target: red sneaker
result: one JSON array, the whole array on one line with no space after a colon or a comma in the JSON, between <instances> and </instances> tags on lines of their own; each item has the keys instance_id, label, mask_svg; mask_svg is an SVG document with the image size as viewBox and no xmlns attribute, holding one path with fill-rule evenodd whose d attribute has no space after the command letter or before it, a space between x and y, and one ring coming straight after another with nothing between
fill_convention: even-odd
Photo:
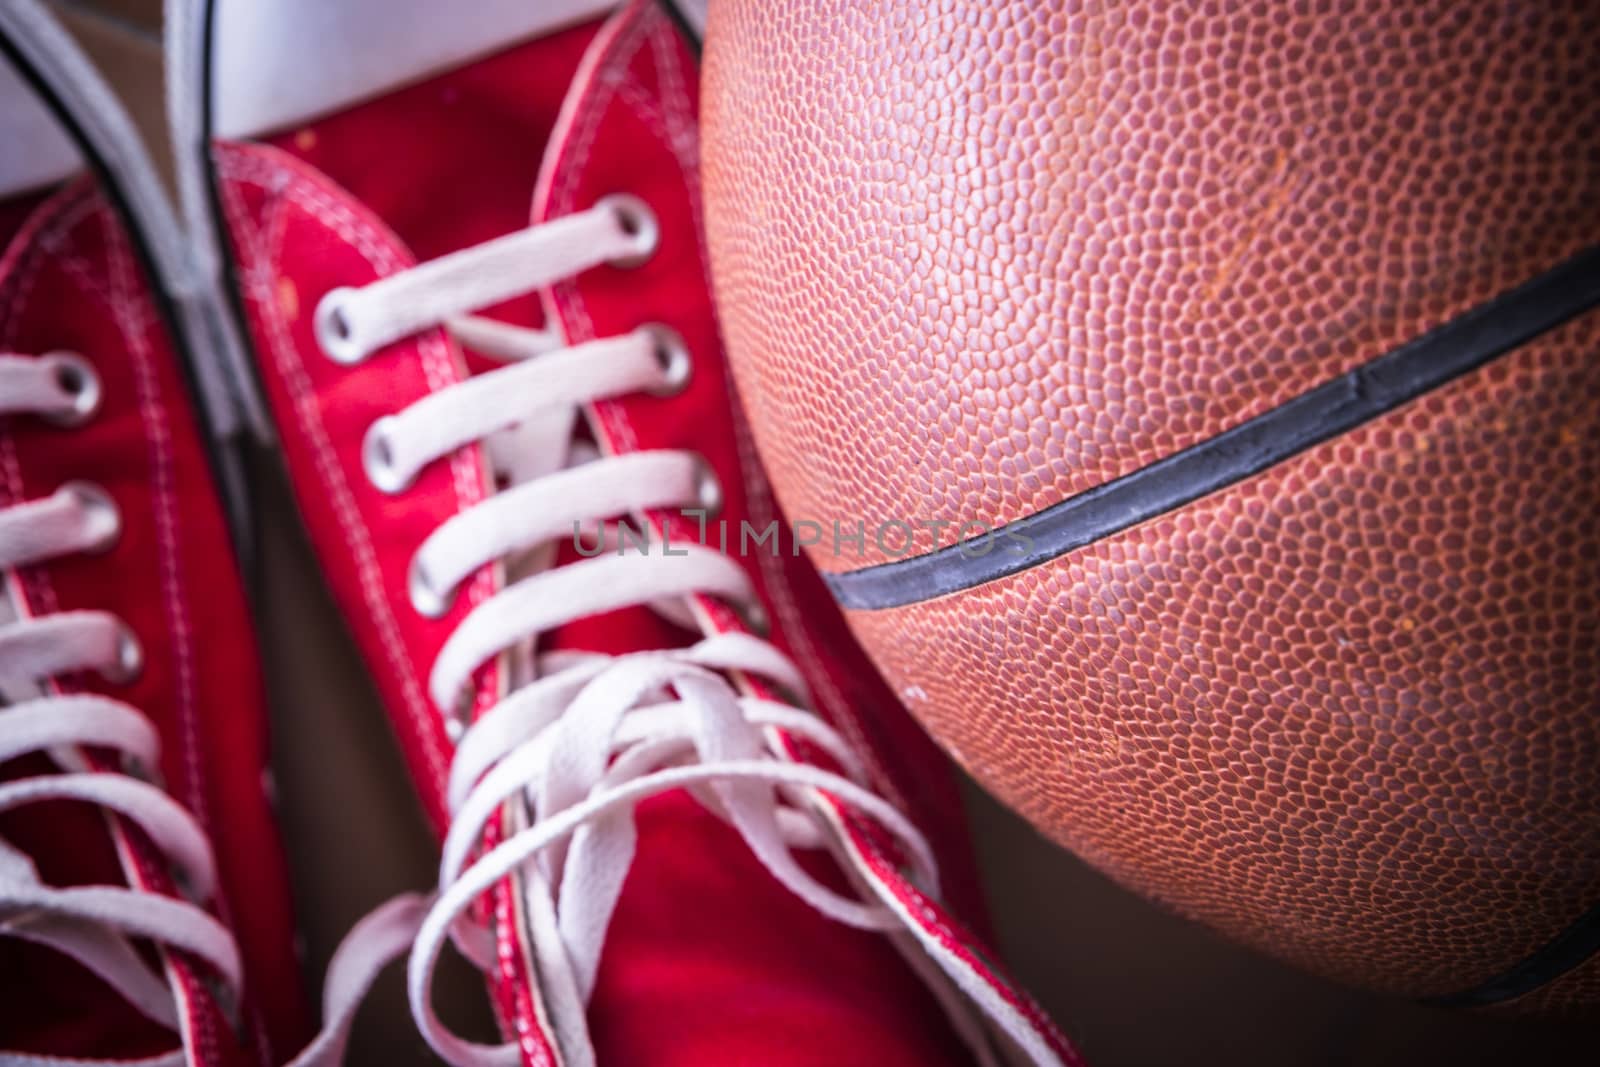
<instances>
[{"instance_id":1,"label":"red sneaker","mask_svg":"<svg viewBox=\"0 0 1600 1067\"><path fill-rule=\"evenodd\" d=\"M381 2L245 4L195 1L174 14L181 142L189 147L191 218L213 228L312 544L386 703L428 813L444 840L440 887L426 914L386 914L381 936L415 943L408 970L413 1012L428 1043L452 1064L927 1064L988 1061L1006 1047L1044 1064L1076 1059L1033 1004L999 977L952 912L974 917L979 903L949 768L867 666L773 505L730 389L706 278L700 214L694 49L676 22L656 3L436 4ZM471 1046L433 1016L429 984L446 939L487 975L507 1045ZM350 1002L330 997L335 1032ZM328 1058L336 1034L308 1058Z\"/></svg>"},{"instance_id":2,"label":"red sneaker","mask_svg":"<svg viewBox=\"0 0 1600 1067\"><path fill-rule=\"evenodd\" d=\"M45 9L27 0L7 0L0 13L0 403L0 985L0 1063L119 1062L203 1065L271 1064L305 1039L286 880L265 789L265 716L246 605L201 425L179 358L206 330L175 222L125 114Z\"/></svg>"}]
</instances>

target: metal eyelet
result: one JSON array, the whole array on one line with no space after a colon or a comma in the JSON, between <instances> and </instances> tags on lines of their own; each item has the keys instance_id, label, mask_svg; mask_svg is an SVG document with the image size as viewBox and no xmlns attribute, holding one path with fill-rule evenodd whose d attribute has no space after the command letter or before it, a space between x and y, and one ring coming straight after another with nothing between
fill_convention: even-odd
<instances>
[{"instance_id":1,"label":"metal eyelet","mask_svg":"<svg viewBox=\"0 0 1600 1067\"><path fill-rule=\"evenodd\" d=\"M449 611L453 599L452 590L442 593L433 586L417 557L413 557L412 562L408 570L408 590L411 603L415 611L425 618L436 619L441 617Z\"/></svg>"},{"instance_id":2,"label":"metal eyelet","mask_svg":"<svg viewBox=\"0 0 1600 1067\"><path fill-rule=\"evenodd\" d=\"M57 491L74 498L80 508L88 515L93 534L88 544L80 548L81 552L96 554L106 552L119 540L121 529L120 512L113 498L101 486L85 481L74 481L63 484Z\"/></svg>"},{"instance_id":3,"label":"metal eyelet","mask_svg":"<svg viewBox=\"0 0 1600 1067\"><path fill-rule=\"evenodd\" d=\"M363 466L370 482L381 491L389 495L394 495L408 488L413 479L399 471L394 465L394 450L388 434L394 422L394 416L384 416L372 423L363 440Z\"/></svg>"},{"instance_id":4,"label":"metal eyelet","mask_svg":"<svg viewBox=\"0 0 1600 1067\"><path fill-rule=\"evenodd\" d=\"M156 770L138 757L130 754L125 754L121 761L121 772L144 783L155 785L159 784L159 776Z\"/></svg>"},{"instance_id":5,"label":"metal eyelet","mask_svg":"<svg viewBox=\"0 0 1600 1067\"><path fill-rule=\"evenodd\" d=\"M769 636L771 631L771 624L769 615L761 602L753 598L736 609L747 628L754 634L763 638Z\"/></svg>"},{"instance_id":6,"label":"metal eyelet","mask_svg":"<svg viewBox=\"0 0 1600 1067\"><path fill-rule=\"evenodd\" d=\"M103 393L100 379L92 364L76 353L59 351L41 357L52 369L55 380L62 392L70 401L70 406L60 411L44 415L45 420L60 427L74 427L84 423L94 416L99 409Z\"/></svg>"},{"instance_id":7,"label":"metal eyelet","mask_svg":"<svg viewBox=\"0 0 1600 1067\"><path fill-rule=\"evenodd\" d=\"M475 700L475 695L471 686L464 686L449 712L445 714L443 723L447 739L454 743L459 743L466 733L472 718Z\"/></svg>"},{"instance_id":8,"label":"metal eyelet","mask_svg":"<svg viewBox=\"0 0 1600 1067\"><path fill-rule=\"evenodd\" d=\"M680 335L669 327L659 324L651 324L640 328L640 332L650 340L652 351L661 370L662 378L659 384L649 389L650 394L660 397L676 395L686 387L692 374L692 360L687 346Z\"/></svg>"},{"instance_id":9,"label":"metal eyelet","mask_svg":"<svg viewBox=\"0 0 1600 1067\"><path fill-rule=\"evenodd\" d=\"M598 201L596 206L610 211L621 234L631 242L633 250L610 260L611 266L628 269L640 266L652 256L659 244L660 230L656 216L647 204L639 198L628 194L613 194Z\"/></svg>"},{"instance_id":10,"label":"metal eyelet","mask_svg":"<svg viewBox=\"0 0 1600 1067\"><path fill-rule=\"evenodd\" d=\"M714 470L703 457L696 457L696 467L694 477L697 506L709 516L714 516L720 513L724 500L722 488Z\"/></svg>"},{"instance_id":11,"label":"metal eyelet","mask_svg":"<svg viewBox=\"0 0 1600 1067\"><path fill-rule=\"evenodd\" d=\"M124 624L120 626L117 639L117 664L101 670L102 675L109 683L121 685L131 683L143 672L144 656L142 646L134 632Z\"/></svg>"},{"instance_id":12,"label":"metal eyelet","mask_svg":"<svg viewBox=\"0 0 1600 1067\"><path fill-rule=\"evenodd\" d=\"M202 899L199 892L199 887L191 872L175 862L169 862L166 869L174 888L182 898L193 903L201 903Z\"/></svg>"},{"instance_id":13,"label":"metal eyelet","mask_svg":"<svg viewBox=\"0 0 1600 1067\"><path fill-rule=\"evenodd\" d=\"M335 363L348 366L361 362L367 354L359 345L345 303L357 291L348 287L339 287L329 291L320 299L314 314L314 332L319 345L327 357Z\"/></svg>"}]
</instances>

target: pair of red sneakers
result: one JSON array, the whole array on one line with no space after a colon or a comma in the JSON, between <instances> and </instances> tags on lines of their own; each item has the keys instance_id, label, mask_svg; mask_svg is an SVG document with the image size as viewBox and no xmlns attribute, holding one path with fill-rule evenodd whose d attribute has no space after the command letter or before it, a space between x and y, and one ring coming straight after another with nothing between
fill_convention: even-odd
<instances>
[{"instance_id":1,"label":"pair of red sneakers","mask_svg":"<svg viewBox=\"0 0 1600 1067\"><path fill-rule=\"evenodd\" d=\"M967 930L980 907L949 769L852 645L824 589L787 536L755 460L722 359L699 220L694 9L648 2L182 1L168 8L168 76L184 224L177 223L122 111L34 0L0 0L0 240L0 931L0 1062L331 1063L340 1060L351 1015L375 969L404 954L415 1026L451 1064L906 1064L1076 1061L1046 1019L999 975ZM231 537L250 525L236 451L253 438L279 447L321 567L385 702L443 854L434 892L393 902L359 924L328 972L321 1031L312 1039L300 998L282 859L268 805L260 673ZM450 1033L430 1008L434 964L448 949L483 971L505 1044L476 1046ZM719 530L765 532L776 520L779 540L723 552Z\"/></svg>"}]
</instances>

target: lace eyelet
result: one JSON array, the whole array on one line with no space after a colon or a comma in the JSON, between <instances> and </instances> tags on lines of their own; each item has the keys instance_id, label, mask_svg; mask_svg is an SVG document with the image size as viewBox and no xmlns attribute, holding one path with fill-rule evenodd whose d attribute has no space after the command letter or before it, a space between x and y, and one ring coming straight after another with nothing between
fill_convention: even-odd
<instances>
[{"instance_id":1,"label":"lace eyelet","mask_svg":"<svg viewBox=\"0 0 1600 1067\"><path fill-rule=\"evenodd\" d=\"M417 558L414 556L408 571L408 590L411 603L415 611L424 618L433 619L440 618L448 612L453 600L453 591L442 593L433 587Z\"/></svg>"},{"instance_id":2,"label":"lace eyelet","mask_svg":"<svg viewBox=\"0 0 1600 1067\"><path fill-rule=\"evenodd\" d=\"M736 609L746 627L755 635L764 638L770 635L771 629L771 623L769 615L761 602L753 598Z\"/></svg>"},{"instance_id":3,"label":"lace eyelet","mask_svg":"<svg viewBox=\"0 0 1600 1067\"><path fill-rule=\"evenodd\" d=\"M710 517L720 514L724 501L722 488L714 470L703 457L697 457L695 473L695 492L698 507Z\"/></svg>"},{"instance_id":4,"label":"lace eyelet","mask_svg":"<svg viewBox=\"0 0 1600 1067\"><path fill-rule=\"evenodd\" d=\"M443 724L447 739L454 743L459 743L464 736L472 719L475 700L475 696L470 686L465 686L454 702L449 712L445 714Z\"/></svg>"},{"instance_id":5,"label":"lace eyelet","mask_svg":"<svg viewBox=\"0 0 1600 1067\"><path fill-rule=\"evenodd\" d=\"M126 685L137 679L142 672L144 664L144 656L142 646L134 632L124 624L119 629L117 641L117 660L116 664L101 671L102 676L110 683L118 685Z\"/></svg>"},{"instance_id":6,"label":"lace eyelet","mask_svg":"<svg viewBox=\"0 0 1600 1067\"><path fill-rule=\"evenodd\" d=\"M631 242L634 250L609 260L612 266L625 269L641 266L653 255L659 243L660 229L655 215L646 203L639 198L628 194L614 194L598 200L596 207L610 210L621 234Z\"/></svg>"},{"instance_id":7,"label":"lace eyelet","mask_svg":"<svg viewBox=\"0 0 1600 1067\"><path fill-rule=\"evenodd\" d=\"M120 537L121 527L120 512L113 498L101 486L85 481L74 481L63 484L57 492L74 498L78 505L88 516L93 537L79 550L89 554L97 554L105 552L112 548Z\"/></svg>"},{"instance_id":8,"label":"lace eyelet","mask_svg":"<svg viewBox=\"0 0 1600 1067\"><path fill-rule=\"evenodd\" d=\"M327 292L320 300L314 314L314 330L317 341L325 355L335 363L348 366L360 363L367 354L359 344L345 304L356 291L348 287L338 287Z\"/></svg>"},{"instance_id":9,"label":"lace eyelet","mask_svg":"<svg viewBox=\"0 0 1600 1067\"><path fill-rule=\"evenodd\" d=\"M692 360L687 346L680 335L669 327L659 324L652 324L640 328L640 332L650 340L653 352L662 374L661 382L649 390L653 396L666 397L678 394L688 385L692 372Z\"/></svg>"},{"instance_id":10,"label":"lace eyelet","mask_svg":"<svg viewBox=\"0 0 1600 1067\"><path fill-rule=\"evenodd\" d=\"M384 416L371 424L364 438L362 452L364 469L371 484L386 494L395 495L409 487L413 479L399 471L394 465L393 447L389 439L389 431L394 421L393 416Z\"/></svg>"},{"instance_id":11,"label":"lace eyelet","mask_svg":"<svg viewBox=\"0 0 1600 1067\"><path fill-rule=\"evenodd\" d=\"M56 426L71 427L82 425L98 412L103 393L100 379L92 364L76 353L61 351L47 354L43 358L52 369L57 384L64 395L70 399L70 406L63 410L43 415L45 420Z\"/></svg>"},{"instance_id":12,"label":"lace eyelet","mask_svg":"<svg viewBox=\"0 0 1600 1067\"><path fill-rule=\"evenodd\" d=\"M167 872L175 890L184 899L193 903L201 903L202 899L200 895L198 885L193 875L179 864L172 862L167 865Z\"/></svg>"}]
</instances>

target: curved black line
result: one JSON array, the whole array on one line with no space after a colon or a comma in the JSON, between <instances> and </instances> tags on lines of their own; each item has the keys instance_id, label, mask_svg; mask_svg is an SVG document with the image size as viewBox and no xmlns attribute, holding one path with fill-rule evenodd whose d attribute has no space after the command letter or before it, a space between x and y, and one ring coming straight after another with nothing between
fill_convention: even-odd
<instances>
[{"instance_id":1,"label":"curved black line","mask_svg":"<svg viewBox=\"0 0 1600 1067\"><path fill-rule=\"evenodd\" d=\"M1221 434L988 533L926 554L824 577L840 605L853 611L898 607L961 591L1041 564L1236 483L1472 371L1600 304L1600 247L1595 245L1518 287L1353 370Z\"/></svg>"},{"instance_id":2,"label":"curved black line","mask_svg":"<svg viewBox=\"0 0 1600 1067\"><path fill-rule=\"evenodd\" d=\"M1534 990L1582 964L1600 950L1600 903L1596 903L1554 939L1509 969L1469 990L1425 999L1427 1003L1455 1007L1483 1006L1512 1000Z\"/></svg>"},{"instance_id":3,"label":"curved black line","mask_svg":"<svg viewBox=\"0 0 1600 1067\"><path fill-rule=\"evenodd\" d=\"M690 22L688 17L673 0L661 0L661 5L670 19L675 25L687 45L694 55L697 62L702 58L703 42L694 29Z\"/></svg>"}]
</instances>

